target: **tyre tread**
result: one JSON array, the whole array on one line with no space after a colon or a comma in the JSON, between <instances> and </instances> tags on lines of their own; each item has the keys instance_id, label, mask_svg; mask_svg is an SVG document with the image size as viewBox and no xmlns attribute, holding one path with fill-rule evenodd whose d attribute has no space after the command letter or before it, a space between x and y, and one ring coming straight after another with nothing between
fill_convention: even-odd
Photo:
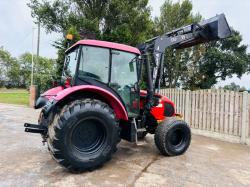
<instances>
[{"instance_id":1,"label":"tyre tread","mask_svg":"<svg viewBox=\"0 0 250 187\"><path fill-rule=\"evenodd\" d=\"M166 148L166 137L165 137L167 133L173 126L177 124L181 121L183 124L189 128L189 127L185 121L181 120L178 119L173 117L170 117L166 120L165 124L159 124L156 130L154 138L155 142L156 145L159 150L163 155L168 156L175 156L177 155L170 150ZM186 147L186 149L182 152L184 153L186 151L190 144L190 142L192 141L189 141ZM191 133L190 135L190 140L191 140Z\"/></svg>"},{"instance_id":2,"label":"tyre tread","mask_svg":"<svg viewBox=\"0 0 250 187\"><path fill-rule=\"evenodd\" d=\"M94 170L97 166L86 168L78 168L71 165L70 162L63 158L62 150L60 148L60 141L61 143L59 136L57 136L58 134L62 129L63 125L63 121L69 119L70 116L75 112L77 112L84 108L89 107L95 108L98 109L102 108L112 119L115 119L115 131L117 131L119 135L115 137L116 139L114 146L111 149L110 153L106 156L105 160L102 164L107 161L111 159L112 153L113 153L117 150L116 146L120 141L121 140L120 135L120 129L118 121L115 116L114 111L105 103L99 100L95 99L84 99L82 100L77 100L72 102L68 105L65 105L59 113L55 116L53 121L49 128L48 132L49 134L47 141L49 150L53 158L61 165L73 172L79 172L83 170Z\"/></svg>"}]
</instances>

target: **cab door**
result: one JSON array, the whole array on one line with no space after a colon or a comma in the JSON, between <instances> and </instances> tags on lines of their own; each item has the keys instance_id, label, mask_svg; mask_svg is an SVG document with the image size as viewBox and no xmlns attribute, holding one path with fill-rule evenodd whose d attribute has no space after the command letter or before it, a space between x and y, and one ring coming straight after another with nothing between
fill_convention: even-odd
<instances>
[{"instance_id":1,"label":"cab door","mask_svg":"<svg viewBox=\"0 0 250 187\"><path fill-rule=\"evenodd\" d=\"M137 66L136 62L137 56L136 54L115 50L111 50L111 68L110 87L116 91L119 94L123 101L127 110L129 118L130 117L137 117L139 113L139 94L138 83Z\"/></svg>"}]
</instances>

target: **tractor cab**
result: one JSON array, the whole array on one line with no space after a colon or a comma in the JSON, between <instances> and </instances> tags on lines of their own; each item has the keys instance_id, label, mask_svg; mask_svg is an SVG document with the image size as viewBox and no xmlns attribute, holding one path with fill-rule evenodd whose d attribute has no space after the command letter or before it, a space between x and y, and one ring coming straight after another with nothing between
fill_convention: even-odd
<instances>
[{"instance_id":1,"label":"tractor cab","mask_svg":"<svg viewBox=\"0 0 250 187\"><path fill-rule=\"evenodd\" d=\"M90 40L83 40L78 42L72 47L66 51L65 59L62 77L63 81L66 87L72 86L85 85L92 85L100 87L110 92L118 98L122 102L126 109L129 117L134 117L138 116L139 112L139 99L139 86L138 88L139 70L138 57L140 53L138 49L129 46L107 42L102 41Z\"/></svg>"}]
</instances>

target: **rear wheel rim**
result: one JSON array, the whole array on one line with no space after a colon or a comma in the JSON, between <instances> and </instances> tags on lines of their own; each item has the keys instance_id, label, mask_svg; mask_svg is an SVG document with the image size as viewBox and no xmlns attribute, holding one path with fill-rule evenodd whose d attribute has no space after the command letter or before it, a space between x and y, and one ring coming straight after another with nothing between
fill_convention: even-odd
<instances>
[{"instance_id":1,"label":"rear wheel rim","mask_svg":"<svg viewBox=\"0 0 250 187\"><path fill-rule=\"evenodd\" d=\"M107 133L103 124L103 123L96 119L85 119L78 123L73 130L71 138L71 143L72 141L73 148L79 152L87 154L92 154L96 152L102 148L104 143L105 143L107 135Z\"/></svg>"}]
</instances>

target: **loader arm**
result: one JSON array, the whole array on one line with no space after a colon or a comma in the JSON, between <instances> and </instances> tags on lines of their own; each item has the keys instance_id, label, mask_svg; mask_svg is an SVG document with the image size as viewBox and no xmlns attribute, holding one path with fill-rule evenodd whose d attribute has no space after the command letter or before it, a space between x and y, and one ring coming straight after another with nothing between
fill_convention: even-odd
<instances>
[{"instance_id":1,"label":"loader arm","mask_svg":"<svg viewBox=\"0 0 250 187\"><path fill-rule=\"evenodd\" d=\"M142 57L142 63L144 63L146 67L147 79L147 99L146 110L150 110L153 104L152 99L156 89L160 90L160 81L162 76L164 59L164 53L166 49L170 47L174 49L178 49L185 48L212 41L223 39L231 36L231 31L224 14L220 14L212 18L202 21L199 23L194 23L174 30L166 33L161 36L158 36L153 38L138 46L139 50L141 51Z\"/></svg>"}]
</instances>

